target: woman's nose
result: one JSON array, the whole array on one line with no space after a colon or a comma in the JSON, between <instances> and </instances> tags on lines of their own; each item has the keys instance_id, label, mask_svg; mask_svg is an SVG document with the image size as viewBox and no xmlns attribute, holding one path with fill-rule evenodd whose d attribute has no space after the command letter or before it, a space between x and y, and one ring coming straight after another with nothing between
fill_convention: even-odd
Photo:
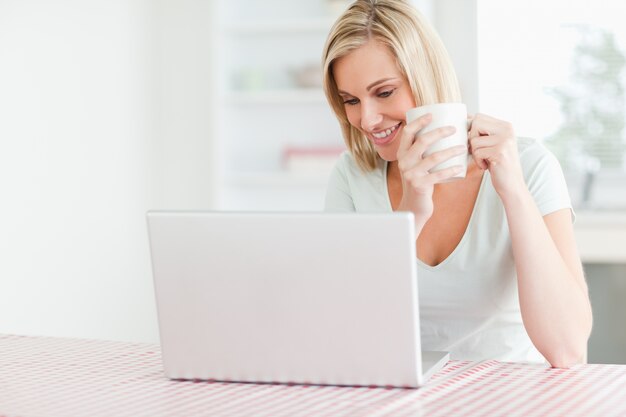
<instances>
[{"instance_id":1,"label":"woman's nose","mask_svg":"<svg viewBox=\"0 0 626 417\"><path fill-rule=\"evenodd\" d=\"M373 104L362 103L361 110L361 128L367 131L371 131L375 130L383 122L383 117L377 106Z\"/></svg>"}]
</instances>

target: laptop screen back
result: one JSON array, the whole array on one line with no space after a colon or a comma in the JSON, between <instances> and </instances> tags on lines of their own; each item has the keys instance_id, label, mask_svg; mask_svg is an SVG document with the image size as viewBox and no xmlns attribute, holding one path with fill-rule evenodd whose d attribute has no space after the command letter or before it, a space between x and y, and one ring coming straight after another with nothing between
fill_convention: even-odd
<instances>
[{"instance_id":1,"label":"laptop screen back","mask_svg":"<svg viewBox=\"0 0 626 417\"><path fill-rule=\"evenodd\" d=\"M416 386L422 384L413 217L408 213L368 214L178 212L149 212L148 221L162 351L166 375L172 378L259 382L283 382L346 385Z\"/></svg>"}]
</instances>

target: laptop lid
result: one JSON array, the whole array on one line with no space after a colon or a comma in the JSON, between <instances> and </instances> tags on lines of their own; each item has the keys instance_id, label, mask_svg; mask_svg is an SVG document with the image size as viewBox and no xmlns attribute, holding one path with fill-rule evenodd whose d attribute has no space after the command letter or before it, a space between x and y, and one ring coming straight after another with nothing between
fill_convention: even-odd
<instances>
[{"instance_id":1,"label":"laptop lid","mask_svg":"<svg viewBox=\"0 0 626 417\"><path fill-rule=\"evenodd\" d=\"M166 375L171 378L233 381L418 387L424 383L420 345L413 215L408 213L365 214L188 212L148 212L148 223L163 361Z\"/></svg>"}]
</instances>

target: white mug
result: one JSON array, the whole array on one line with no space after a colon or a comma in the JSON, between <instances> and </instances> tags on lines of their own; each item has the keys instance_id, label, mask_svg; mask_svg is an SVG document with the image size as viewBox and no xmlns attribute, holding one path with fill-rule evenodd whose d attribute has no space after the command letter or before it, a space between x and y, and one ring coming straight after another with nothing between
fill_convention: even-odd
<instances>
[{"instance_id":1,"label":"white mug","mask_svg":"<svg viewBox=\"0 0 626 417\"><path fill-rule=\"evenodd\" d=\"M425 152L424 156L458 145L465 145L467 149L468 138L467 128L468 130L467 110L466 105L462 103L438 103L418 107L408 110L406 114L407 124L428 113L432 113L432 121L425 127L416 134L420 135L441 127L448 126L454 126L456 129L455 133L450 136L441 139L432 144ZM429 172L434 172L457 165L464 167L459 173L450 178L450 180L465 178L467 170L469 155L468 150L463 154L453 157L448 160L443 162L432 168Z\"/></svg>"}]
</instances>

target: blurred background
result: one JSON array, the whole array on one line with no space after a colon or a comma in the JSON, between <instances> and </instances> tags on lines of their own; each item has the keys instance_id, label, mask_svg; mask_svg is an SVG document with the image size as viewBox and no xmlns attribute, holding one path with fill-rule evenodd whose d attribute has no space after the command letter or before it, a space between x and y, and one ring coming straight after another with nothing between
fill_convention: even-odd
<instances>
[{"instance_id":1,"label":"blurred background","mask_svg":"<svg viewBox=\"0 0 626 417\"><path fill-rule=\"evenodd\" d=\"M335 18L349 3L343 0L262 1L244 0L0 0L0 333L8 333L159 342L145 216L149 209L290 210L322 210L327 174L343 147L340 131L321 90L320 57L325 37ZM589 349L589 362L626 363L626 193L626 110L625 83L626 26L620 25L618 0L597 0L592 7L581 0L502 2L494 0L418 0L414 3L437 28L453 59L468 109L511 121L518 135L539 138L561 159L577 214L575 231L590 286L595 322Z\"/></svg>"}]
</instances>

